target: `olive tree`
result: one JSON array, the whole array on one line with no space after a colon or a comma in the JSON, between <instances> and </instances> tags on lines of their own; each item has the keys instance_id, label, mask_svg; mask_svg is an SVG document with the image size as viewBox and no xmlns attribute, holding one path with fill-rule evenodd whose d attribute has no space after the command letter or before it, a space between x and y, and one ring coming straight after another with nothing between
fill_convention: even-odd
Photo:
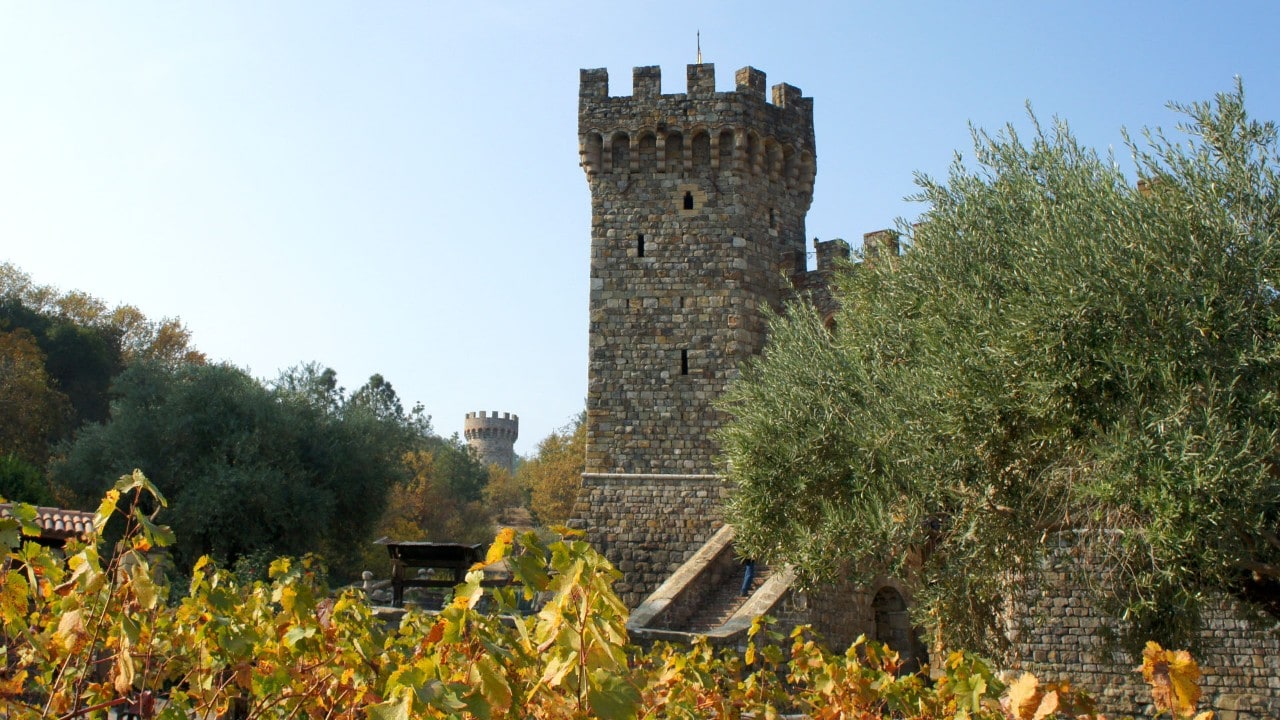
<instances>
[{"instance_id":1,"label":"olive tree","mask_svg":"<svg viewBox=\"0 0 1280 720\"><path fill-rule=\"evenodd\" d=\"M944 181L918 175L918 200L927 205L920 223L900 228L910 249L896 260L851 266L838 281L839 311L832 331L802 302L774 320L770 344L728 394L724 404L736 417L722 435L727 472L737 487L728 513L747 555L795 563L810 580L850 571L866 578L889 572L912 580L921 620L948 642L994 650L1013 589L1035 591L1047 552L1068 533L1086 548L1113 611L1125 614L1131 639L1187 640L1207 599L1223 592L1280 619L1280 305L1276 127L1247 117L1240 85L1212 102L1170 106L1184 116L1179 142L1156 130L1128 140L1139 182L1130 181L1114 159L1081 146L1064 123L1038 124L1025 139L1010 126L998 133L974 132L974 166L957 158Z\"/></svg>"}]
</instances>

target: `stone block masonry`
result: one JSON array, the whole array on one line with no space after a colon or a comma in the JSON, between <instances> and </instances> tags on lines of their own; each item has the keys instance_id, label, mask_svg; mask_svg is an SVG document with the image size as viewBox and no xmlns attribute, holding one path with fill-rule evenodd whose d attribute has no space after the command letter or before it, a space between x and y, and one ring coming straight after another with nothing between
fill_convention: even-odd
<instances>
[{"instance_id":1,"label":"stone block masonry","mask_svg":"<svg viewBox=\"0 0 1280 720\"><path fill-rule=\"evenodd\" d=\"M1090 691L1108 712L1146 716L1152 693L1135 668L1141 664L1141 658L1110 649L1103 639L1108 630L1118 630L1121 621L1105 614L1095 605L1093 585L1105 587L1106 581L1091 562L1090 543L1065 533L1048 539L1051 545L1047 574L1051 589L1040 597L1028 598L1018 614L1035 620L1031 626L1013 634L1012 667L1032 671L1043 680L1056 680L1067 674L1073 683ZM1203 709L1212 709L1219 720L1269 720L1280 717L1280 635L1275 631L1253 625L1242 617L1231 600L1223 597L1209 607L1195 657L1202 670Z\"/></svg>"},{"instance_id":2,"label":"stone block masonry","mask_svg":"<svg viewBox=\"0 0 1280 720\"><path fill-rule=\"evenodd\" d=\"M721 478L713 476L587 474L574 511L574 517L590 519L589 537L595 548L611 560L624 576L614 588L627 606L633 608L696 552L722 524L721 511L728 494L726 484ZM585 527L579 519L575 525Z\"/></svg>"},{"instance_id":3,"label":"stone block masonry","mask_svg":"<svg viewBox=\"0 0 1280 720\"><path fill-rule=\"evenodd\" d=\"M809 206L815 169L811 101L790 85L775 86L772 105L764 98L764 74L749 67L738 71L735 91L715 93L713 65L690 65L687 94L660 95L660 70L654 66L634 69L632 96L609 97L606 70L583 70L580 89L579 132L581 159L592 194L592 212L587 473L714 474L714 433L726 419L713 403L735 376L740 362L763 349L766 322L762 307L779 308L791 290L789 279L804 263L804 218Z\"/></svg>"}]
</instances>

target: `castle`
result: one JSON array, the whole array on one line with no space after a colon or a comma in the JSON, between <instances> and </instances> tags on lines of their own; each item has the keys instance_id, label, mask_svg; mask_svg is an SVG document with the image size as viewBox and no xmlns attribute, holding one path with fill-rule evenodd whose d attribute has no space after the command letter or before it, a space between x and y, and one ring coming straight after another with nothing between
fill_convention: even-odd
<instances>
[{"instance_id":1,"label":"castle","mask_svg":"<svg viewBox=\"0 0 1280 720\"><path fill-rule=\"evenodd\" d=\"M581 70L578 114L580 162L591 190L590 312L586 466L572 522L623 574L615 589L634 612L629 626L641 639L671 637L698 628L697 613L739 570L721 510L729 490L716 465L715 433L727 419L715 404L744 361L765 348L767 312L803 292L827 318L835 311L826 287L837 262L851 253L844 241L815 242L816 270L807 269L805 223L817 167L812 102L795 86L779 83L765 99L765 74L749 66L736 72L734 91L716 92L713 65L695 64L687 67L687 93L662 94L659 67L635 67L631 95L610 97L607 69ZM783 567L772 574L732 616L717 619L707 634L731 643L755 614L774 614L784 623L812 623L834 643L847 643L860 634L887 641L912 663L926 660L927 651L909 624L910 589L888 577L871 587L833 586L802 593L792 587L792 576ZM1084 592L1067 584L1059 597L1044 598L1046 615L1055 623L1040 636L1015 640L1015 664L1055 677L1065 672L1098 694L1109 710L1135 711L1146 691L1132 671L1135 661L1105 651L1097 630L1112 620L1092 609ZM1221 719L1280 716L1280 643L1223 611L1205 630L1206 689ZM883 230L864 236L864 258L898 254L896 234Z\"/></svg>"},{"instance_id":2,"label":"castle","mask_svg":"<svg viewBox=\"0 0 1280 720\"><path fill-rule=\"evenodd\" d=\"M518 438L519 424L519 416L507 413L479 411L467 413L464 419L464 437L479 459L485 465L496 465L513 473L515 469L515 459L514 444Z\"/></svg>"}]
</instances>

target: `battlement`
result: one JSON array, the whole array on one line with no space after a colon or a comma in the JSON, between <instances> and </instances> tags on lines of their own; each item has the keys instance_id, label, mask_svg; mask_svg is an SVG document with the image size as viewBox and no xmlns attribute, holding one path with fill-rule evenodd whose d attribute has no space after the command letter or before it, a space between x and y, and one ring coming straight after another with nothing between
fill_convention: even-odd
<instances>
[{"instance_id":1,"label":"battlement","mask_svg":"<svg viewBox=\"0 0 1280 720\"><path fill-rule=\"evenodd\" d=\"M851 250L847 242L840 238L836 238L826 241L822 241L815 237L813 243L816 256L816 268L818 273L829 273L835 270L838 262L850 260Z\"/></svg>"},{"instance_id":2,"label":"battlement","mask_svg":"<svg viewBox=\"0 0 1280 720\"><path fill-rule=\"evenodd\" d=\"M723 93L716 93L714 63L687 65L687 92L683 94L661 94L661 66L637 66L632 69L632 96L609 96L609 74L607 68L585 69L580 70L580 101L594 102L632 98L707 99L754 98L764 104L767 74L749 65L735 72L735 90ZM812 98L803 97L800 88L781 82L772 88L772 104L779 108L790 108L798 114L808 112L811 118Z\"/></svg>"},{"instance_id":3,"label":"battlement","mask_svg":"<svg viewBox=\"0 0 1280 720\"><path fill-rule=\"evenodd\" d=\"M900 236L896 230L884 229L863 234L863 256L865 262L874 262L881 258L896 257L900 255Z\"/></svg>"},{"instance_id":4,"label":"battlement","mask_svg":"<svg viewBox=\"0 0 1280 720\"><path fill-rule=\"evenodd\" d=\"M514 440L518 435L518 416L507 412L501 413L494 411L479 411L467 413L464 419L464 435L469 441L474 434L484 433L489 437L493 437L495 433L500 434L510 434Z\"/></svg>"},{"instance_id":5,"label":"battlement","mask_svg":"<svg viewBox=\"0 0 1280 720\"><path fill-rule=\"evenodd\" d=\"M589 177L605 174L674 173L686 175L704 172L760 176L804 193L811 192L815 166L812 98L804 97L800 88L784 83L773 86L771 103L765 97L765 73L749 66L735 72L735 90L716 92L714 64L687 65L687 93L662 94L660 66L633 67L631 95L609 96L609 71L604 68L580 70L579 129L581 163Z\"/></svg>"}]
</instances>

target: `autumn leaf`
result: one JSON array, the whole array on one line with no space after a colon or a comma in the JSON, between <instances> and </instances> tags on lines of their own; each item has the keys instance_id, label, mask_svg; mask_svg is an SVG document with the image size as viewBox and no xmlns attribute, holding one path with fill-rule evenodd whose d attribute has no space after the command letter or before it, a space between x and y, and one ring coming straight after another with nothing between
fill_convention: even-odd
<instances>
[{"instance_id":1,"label":"autumn leaf","mask_svg":"<svg viewBox=\"0 0 1280 720\"><path fill-rule=\"evenodd\" d=\"M1158 710L1171 712L1175 717L1189 717L1194 714L1201 695L1199 684L1201 673L1199 667L1187 651L1167 651L1155 642L1148 642L1143 654L1143 663L1140 669L1145 680L1151 685L1154 702Z\"/></svg>"},{"instance_id":2,"label":"autumn leaf","mask_svg":"<svg viewBox=\"0 0 1280 720\"><path fill-rule=\"evenodd\" d=\"M1039 682L1035 675L1027 672L1010 684L1002 703L1007 713L1017 720L1030 720L1034 711L1040 706L1042 695L1038 688Z\"/></svg>"}]
</instances>

